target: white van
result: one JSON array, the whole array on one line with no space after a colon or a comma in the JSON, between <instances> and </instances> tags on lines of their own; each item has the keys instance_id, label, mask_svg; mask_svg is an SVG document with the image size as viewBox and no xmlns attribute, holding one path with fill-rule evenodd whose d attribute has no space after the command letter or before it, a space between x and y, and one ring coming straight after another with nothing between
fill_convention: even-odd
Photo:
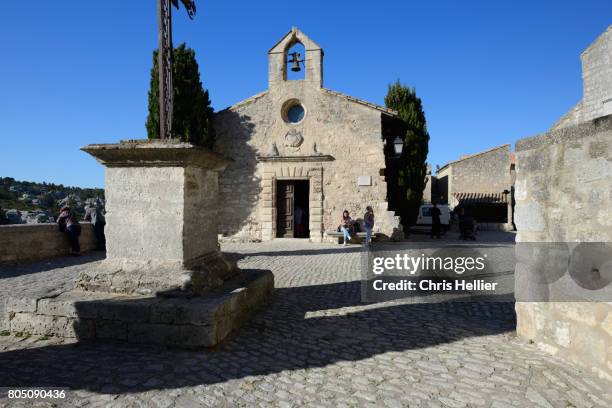
<instances>
[{"instance_id":1,"label":"white van","mask_svg":"<svg viewBox=\"0 0 612 408\"><path fill-rule=\"evenodd\" d=\"M432 225L431 209L433 208L433 204L427 203L420 206L416 224L419 225ZM441 211L440 220L441 224L444 229L449 229L450 225L450 210L448 205L444 204L440 204L436 206Z\"/></svg>"}]
</instances>

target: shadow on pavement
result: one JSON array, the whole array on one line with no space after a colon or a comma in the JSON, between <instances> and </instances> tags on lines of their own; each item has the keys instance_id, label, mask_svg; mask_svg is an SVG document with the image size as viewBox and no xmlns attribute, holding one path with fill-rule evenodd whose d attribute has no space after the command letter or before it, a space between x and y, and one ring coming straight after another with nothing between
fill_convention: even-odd
<instances>
[{"instance_id":1,"label":"shadow on pavement","mask_svg":"<svg viewBox=\"0 0 612 408\"><path fill-rule=\"evenodd\" d=\"M339 362L359 361L388 352L398 352L421 349L471 338L515 331L514 303L464 303L406 304L390 303L360 304L360 281L329 284L277 289L271 304L229 340L215 350L186 351L149 346L101 343L77 343L7 351L0 354L0 386L36 387L49 386L88 390L101 393L130 393L218 383L247 376L272 374L283 371L327 366Z\"/></svg>"}]
</instances>

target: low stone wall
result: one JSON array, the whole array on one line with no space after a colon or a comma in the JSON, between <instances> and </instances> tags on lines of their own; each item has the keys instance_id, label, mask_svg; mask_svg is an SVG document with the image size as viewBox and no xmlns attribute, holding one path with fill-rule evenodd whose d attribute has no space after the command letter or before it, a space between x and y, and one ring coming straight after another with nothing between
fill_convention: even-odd
<instances>
[{"instance_id":1,"label":"low stone wall","mask_svg":"<svg viewBox=\"0 0 612 408\"><path fill-rule=\"evenodd\" d=\"M56 224L18 224L16 225L6 225L0 226L0 264L33 261L44 259L57 256L66 255L70 253L70 246L66 235L61 232ZM88 251L96 248L96 240L93 226L89 223L81 223L82 229L80 239L81 251Z\"/></svg>"},{"instance_id":2,"label":"low stone wall","mask_svg":"<svg viewBox=\"0 0 612 408\"><path fill-rule=\"evenodd\" d=\"M519 247L531 243L567 243L568 249L581 242L604 243L610 244L612 240L612 211L610 205L612 198L612 115L591 121L518 141L516 145L517 168L515 221L517 225L517 298L525 301L516 304L518 335L534 342L541 348L572 361L608 380L612 380L612 300L605 297L599 302L560 302L558 297L546 302L529 302L525 300L542 300L529 294L518 278L520 272L534 278L548 279L545 270L555 263L546 251L534 251L526 258L519 258ZM575 284L575 297L570 300L581 300L581 288ZM556 279L570 281L565 266L565 275ZM599 269L605 274L605 267Z\"/></svg>"}]
</instances>

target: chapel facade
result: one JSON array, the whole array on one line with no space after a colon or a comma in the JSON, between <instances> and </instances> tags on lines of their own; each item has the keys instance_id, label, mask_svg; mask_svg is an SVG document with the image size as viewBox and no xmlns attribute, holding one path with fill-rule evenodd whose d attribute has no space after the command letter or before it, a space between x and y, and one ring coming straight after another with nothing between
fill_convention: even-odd
<instances>
[{"instance_id":1,"label":"chapel facade","mask_svg":"<svg viewBox=\"0 0 612 408\"><path fill-rule=\"evenodd\" d=\"M294 27L268 51L268 89L215 114L216 150L234 161L220 175L219 184L220 192L219 233L225 236L248 240L270 240L276 238L308 238L313 241L322 241L330 231L336 231L343 210L348 210L354 219L361 219L368 204L373 207L376 217L375 231L390 237L401 232L399 218L389 209L387 185L385 174L386 163L392 159L392 144L385 135L384 124L395 120L397 112L327 89L323 87L323 49L298 29ZM288 78L297 65L305 71L302 79ZM296 44L302 44L305 55L288 54Z\"/></svg>"}]
</instances>

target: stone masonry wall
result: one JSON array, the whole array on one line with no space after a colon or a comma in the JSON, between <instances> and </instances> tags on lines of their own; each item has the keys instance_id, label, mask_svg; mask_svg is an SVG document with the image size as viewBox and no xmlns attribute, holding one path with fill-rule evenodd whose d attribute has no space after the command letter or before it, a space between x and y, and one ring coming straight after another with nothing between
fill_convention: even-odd
<instances>
[{"instance_id":1,"label":"stone masonry wall","mask_svg":"<svg viewBox=\"0 0 612 408\"><path fill-rule=\"evenodd\" d=\"M557 129L586 121L606 115L612 114L612 26L609 26L605 32L601 35L581 54L583 87L583 96L581 101L575 106L554 125L552 129Z\"/></svg>"},{"instance_id":2,"label":"stone masonry wall","mask_svg":"<svg viewBox=\"0 0 612 408\"><path fill-rule=\"evenodd\" d=\"M505 190L511 190L510 156L510 145L503 145L481 153L450 163L439 170L436 175L437 183L437 195L444 198L444 201L452 207L457 206L457 200L453 197L454 193L468 192L473 193L501 193Z\"/></svg>"},{"instance_id":3,"label":"stone masonry wall","mask_svg":"<svg viewBox=\"0 0 612 408\"><path fill-rule=\"evenodd\" d=\"M511 185L510 176L510 145L505 145L450 164L453 167L451 175L452 179L450 186L452 186L452 193L462 192L485 193L500 193L505 190L509 190Z\"/></svg>"},{"instance_id":4,"label":"stone masonry wall","mask_svg":"<svg viewBox=\"0 0 612 408\"><path fill-rule=\"evenodd\" d=\"M589 242L612 243L612 213L610 205L612 198L612 115L581 124L553 131L539 136L519 140L516 144L517 177L515 188L516 206L515 221L518 229L517 246L532 242L564 242L568 243ZM612 380L612 303L598 302L516 302L518 336L532 340L542 348L568 359L592 371L601 377ZM530 259L530 264L541 262L545 264L551 261L541 254L539 259ZM527 270L531 274L542 274L541 270ZM526 266L517 262L517 273ZM517 285L517 296L521 295Z\"/></svg>"},{"instance_id":5,"label":"stone masonry wall","mask_svg":"<svg viewBox=\"0 0 612 408\"><path fill-rule=\"evenodd\" d=\"M6 225L0 226L0 263L14 263L34 261L59 256L70 254L70 246L66 235L60 232L56 224L20 224L18 225ZM81 223L82 232L80 238L81 251L88 251L96 248L97 243L92 225L89 223Z\"/></svg>"}]
</instances>

